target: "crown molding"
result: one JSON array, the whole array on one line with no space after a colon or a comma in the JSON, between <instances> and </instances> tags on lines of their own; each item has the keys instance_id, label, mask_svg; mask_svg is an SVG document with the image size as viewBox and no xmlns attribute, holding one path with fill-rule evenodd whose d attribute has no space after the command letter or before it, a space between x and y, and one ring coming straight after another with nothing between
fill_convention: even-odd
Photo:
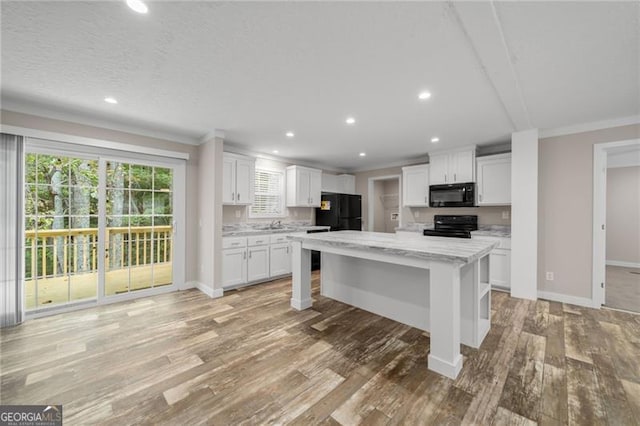
<instances>
[{"instance_id":1,"label":"crown molding","mask_svg":"<svg viewBox=\"0 0 640 426\"><path fill-rule=\"evenodd\" d=\"M640 115L634 115L619 118L604 120L573 125L549 129L541 129L539 135L539 139L549 138L554 137L586 132L629 125L640 124Z\"/></svg>"}]
</instances>

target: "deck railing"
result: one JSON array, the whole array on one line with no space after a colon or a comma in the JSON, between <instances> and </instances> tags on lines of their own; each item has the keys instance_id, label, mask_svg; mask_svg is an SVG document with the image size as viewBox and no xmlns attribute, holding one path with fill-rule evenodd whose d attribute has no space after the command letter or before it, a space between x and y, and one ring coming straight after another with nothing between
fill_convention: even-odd
<instances>
[{"instance_id":1,"label":"deck railing","mask_svg":"<svg viewBox=\"0 0 640 426\"><path fill-rule=\"evenodd\" d=\"M25 231L25 253L26 279L55 277L63 275L98 271L98 228L82 228L80 229L31 230ZM140 266L171 261L172 225L159 226L117 227L106 228L105 237L105 270L121 269L131 266Z\"/></svg>"}]
</instances>

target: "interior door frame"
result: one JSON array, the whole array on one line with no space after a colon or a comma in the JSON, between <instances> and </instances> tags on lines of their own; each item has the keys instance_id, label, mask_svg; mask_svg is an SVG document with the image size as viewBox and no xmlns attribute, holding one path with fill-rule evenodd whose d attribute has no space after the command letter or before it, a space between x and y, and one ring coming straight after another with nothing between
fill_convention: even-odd
<instances>
[{"instance_id":1,"label":"interior door frame","mask_svg":"<svg viewBox=\"0 0 640 426\"><path fill-rule=\"evenodd\" d=\"M399 204L398 209L398 222L399 226L402 226L402 212L403 208L402 197L402 174L396 174L394 175L390 175L371 177L368 180L367 209L368 209L367 216L368 223L366 229L370 232L374 232L374 213L375 209L374 190L375 181L381 181L394 179L398 179L398 200Z\"/></svg>"},{"instance_id":2,"label":"interior door frame","mask_svg":"<svg viewBox=\"0 0 640 426\"><path fill-rule=\"evenodd\" d=\"M25 153L38 153L92 159L97 159L99 164L99 183L98 230L99 234L98 243L98 282L96 298L69 302L49 307L37 308L26 312L25 306L26 302L23 297L23 307L26 319L35 318L81 309L92 306L96 306L176 291L180 289L185 285L186 275L186 169L186 160L181 158L172 158L150 154L124 151L95 146L88 146L56 140L50 140L33 137L25 137ZM106 191L106 173L102 169L108 160L118 161L137 164L172 168L174 172L173 180L173 219L172 284L158 287L120 294L105 296L104 291L104 232L106 216L106 203L104 195Z\"/></svg>"},{"instance_id":3,"label":"interior door frame","mask_svg":"<svg viewBox=\"0 0 640 426\"><path fill-rule=\"evenodd\" d=\"M623 147L633 146L635 145L640 146L640 139L631 139L613 142L594 144L593 149L594 158L593 165L593 226L592 230L593 236L592 277L592 303L595 308L599 308L605 304L606 298L606 199L607 187L607 160L608 152Z\"/></svg>"}]
</instances>

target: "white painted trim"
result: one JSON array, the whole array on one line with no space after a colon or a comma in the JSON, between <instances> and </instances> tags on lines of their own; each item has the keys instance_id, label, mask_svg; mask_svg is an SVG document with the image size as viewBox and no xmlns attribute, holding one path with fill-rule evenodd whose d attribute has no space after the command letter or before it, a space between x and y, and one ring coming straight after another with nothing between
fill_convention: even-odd
<instances>
[{"instance_id":1,"label":"white painted trim","mask_svg":"<svg viewBox=\"0 0 640 426\"><path fill-rule=\"evenodd\" d=\"M189 281L185 282L183 286L180 286L179 290L184 290L195 289L197 288L197 284L198 282L194 280L195 281Z\"/></svg>"},{"instance_id":2,"label":"white painted trim","mask_svg":"<svg viewBox=\"0 0 640 426\"><path fill-rule=\"evenodd\" d=\"M606 265L609 266L615 266L631 268L640 268L640 262L630 262L624 261L610 260L606 260Z\"/></svg>"},{"instance_id":3,"label":"white painted trim","mask_svg":"<svg viewBox=\"0 0 640 426\"><path fill-rule=\"evenodd\" d=\"M597 121L550 129L544 129L540 130L540 139L560 136L598 130L629 125L640 124L640 115L633 115L635 116L630 116L613 119Z\"/></svg>"},{"instance_id":4,"label":"white painted trim","mask_svg":"<svg viewBox=\"0 0 640 426\"><path fill-rule=\"evenodd\" d=\"M538 298L553 301L575 305L591 308L599 309L601 307L599 305L595 305L591 299L587 298L574 296L551 292L541 291L537 291Z\"/></svg>"},{"instance_id":5,"label":"white painted trim","mask_svg":"<svg viewBox=\"0 0 640 426\"><path fill-rule=\"evenodd\" d=\"M53 109L47 106L27 104L14 99L8 99L4 97L2 103L2 109L6 111L19 113L49 119L69 122L70 123L101 128L111 130L166 140L187 145L197 146L200 142L200 137L187 135L188 129L183 132L179 131L165 130L156 130L162 125L155 123L150 123L146 126L125 123L114 118L110 119L90 116L86 113L69 111L65 111L61 108Z\"/></svg>"},{"instance_id":6,"label":"white painted trim","mask_svg":"<svg viewBox=\"0 0 640 426\"><path fill-rule=\"evenodd\" d=\"M596 144L593 147L593 214L592 237L593 241L592 256L592 293L593 305L598 307L605 304L606 298L606 286L603 288L601 283L606 283L606 229L602 229L606 222L607 157L608 151L622 147L640 145L640 139L629 139L620 141Z\"/></svg>"},{"instance_id":7,"label":"white painted trim","mask_svg":"<svg viewBox=\"0 0 640 426\"><path fill-rule=\"evenodd\" d=\"M390 175L371 177L368 179L367 208L368 206L367 222L368 220L367 231L374 232L374 199L373 195L374 191L374 182L380 180L398 179L398 199L399 203L398 212L398 225L402 227L402 209L403 211L402 202L402 174L397 174L395 175Z\"/></svg>"},{"instance_id":8,"label":"white painted trim","mask_svg":"<svg viewBox=\"0 0 640 426\"><path fill-rule=\"evenodd\" d=\"M211 287L197 281L192 281L192 283L194 283L195 288L196 288L203 293L211 298L218 298L223 296L223 289L221 288L215 289Z\"/></svg>"},{"instance_id":9,"label":"white painted trim","mask_svg":"<svg viewBox=\"0 0 640 426\"><path fill-rule=\"evenodd\" d=\"M31 138L50 140L60 142L121 151L126 152L132 152L170 158L188 160L190 156L188 153L145 147L126 143L90 138L79 136L60 133L7 125L2 124L0 127L0 132L15 134Z\"/></svg>"}]
</instances>

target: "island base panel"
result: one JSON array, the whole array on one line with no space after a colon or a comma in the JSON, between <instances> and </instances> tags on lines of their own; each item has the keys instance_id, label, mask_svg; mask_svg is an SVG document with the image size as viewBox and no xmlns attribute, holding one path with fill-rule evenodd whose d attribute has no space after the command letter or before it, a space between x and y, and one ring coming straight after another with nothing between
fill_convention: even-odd
<instances>
[{"instance_id":1,"label":"island base panel","mask_svg":"<svg viewBox=\"0 0 640 426\"><path fill-rule=\"evenodd\" d=\"M311 251L307 249L302 249L302 243L295 240L292 244L292 291L291 306L297 310L303 310L312 307L311 288Z\"/></svg>"}]
</instances>

